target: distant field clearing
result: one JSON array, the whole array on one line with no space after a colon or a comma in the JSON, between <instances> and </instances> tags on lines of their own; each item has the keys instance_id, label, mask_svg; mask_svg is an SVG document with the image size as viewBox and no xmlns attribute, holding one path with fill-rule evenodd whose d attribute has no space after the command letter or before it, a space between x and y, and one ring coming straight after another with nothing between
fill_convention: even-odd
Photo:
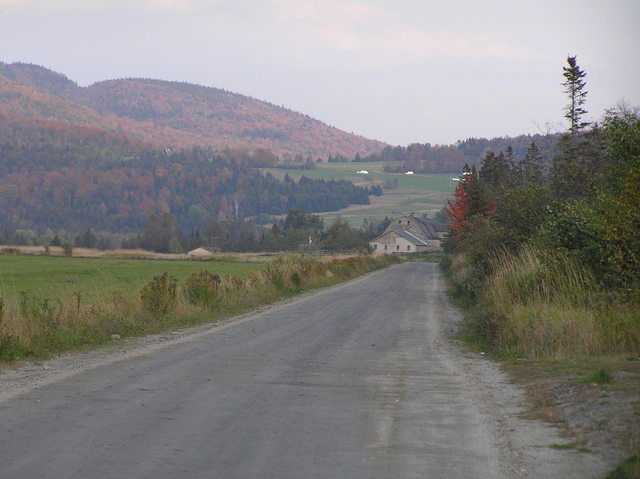
<instances>
[{"instance_id":1,"label":"distant field clearing","mask_svg":"<svg viewBox=\"0 0 640 479\"><path fill-rule=\"evenodd\" d=\"M313 178L334 179L338 180L343 179L351 181L358 186L383 185L385 181L397 179L398 187L394 189L384 189L384 194L380 197L371 196L371 205L353 205L335 212L318 213L327 223L331 223L339 216L344 220L355 226L360 226L365 218L378 221L388 217L393 217L411 213L419 214L425 212L432 216L444 206L445 200L451 196L457 183L451 179L458 174L419 174L407 175L403 173L386 173L382 171L383 163L377 162L365 163L316 163L316 170L282 169L262 169L271 173L278 178L282 178L287 174L296 181L303 176ZM358 171L367 171L367 174L358 173Z\"/></svg>"}]
</instances>

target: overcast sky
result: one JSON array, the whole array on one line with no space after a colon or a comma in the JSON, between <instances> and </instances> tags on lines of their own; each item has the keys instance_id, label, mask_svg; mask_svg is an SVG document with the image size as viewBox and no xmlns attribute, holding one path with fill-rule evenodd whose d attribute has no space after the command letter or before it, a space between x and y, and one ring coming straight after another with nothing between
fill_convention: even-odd
<instances>
[{"instance_id":1,"label":"overcast sky","mask_svg":"<svg viewBox=\"0 0 640 479\"><path fill-rule=\"evenodd\" d=\"M579 65L587 72L589 117L596 120L623 98L632 105L640 105L640 0L533 0L529 1L373 0L0 0L0 61L35 63L63 73L83 86L105 79L141 77L183 81L227 89L299 111L342 129L393 144L425 143L446 144L470 137L489 137L564 130L562 68L568 54L577 55Z\"/></svg>"}]
</instances>

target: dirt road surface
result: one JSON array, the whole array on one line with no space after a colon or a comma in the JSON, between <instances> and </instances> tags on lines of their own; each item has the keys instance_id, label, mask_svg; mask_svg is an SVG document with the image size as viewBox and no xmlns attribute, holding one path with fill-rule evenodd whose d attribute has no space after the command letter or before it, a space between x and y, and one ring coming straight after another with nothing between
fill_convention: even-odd
<instances>
[{"instance_id":1,"label":"dirt road surface","mask_svg":"<svg viewBox=\"0 0 640 479\"><path fill-rule=\"evenodd\" d=\"M550 448L551 444L563 442L552 428L519 418L525 406L521 391L510 384L494 363L478 353L466 353L449 335L461 318L445 297L443 280L436 264L405 263L216 325L118 343L113 347L24 366L0 373L0 477L5 478L343 478L531 478L602 477L605 465L588 453Z\"/></svg>"}]
</instances>

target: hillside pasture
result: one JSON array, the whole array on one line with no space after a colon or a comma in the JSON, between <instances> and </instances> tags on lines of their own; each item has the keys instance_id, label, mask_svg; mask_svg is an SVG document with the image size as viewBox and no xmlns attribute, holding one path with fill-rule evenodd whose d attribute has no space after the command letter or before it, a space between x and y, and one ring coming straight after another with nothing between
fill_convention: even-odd
<instances>
[{"instance_id":1,"label":"hillside pasture","mask_svg":"<svg viewBox=\"0 0 640 479\"><path fill-rule=\"evenodd\" d=\"M287 174L293 179L297 181L303 176L311 178L333 179L337 180L344 179L350 181L359 186L383 185L387 181L398 180L398 187L394 189L384 189L384 194L380 197L370 196L371 204L367 205L353 205L338 211L318 213L328 224L332 223L338 216L353 226L360 226L365 219L379 221L387 217L394 217L411 213L428 213L431 217L444 206L445 200L452 195L457 183L451 179L458 174L421 174L407 175L400 173L387 173L382 171L383 163L377 162L359 162L357 163L316 163L316 170L284 169L262 169L269 172L278 178L283 178ZM357 174L358 170L367 170L369 174Z\"/></svg>"}]
</instances>

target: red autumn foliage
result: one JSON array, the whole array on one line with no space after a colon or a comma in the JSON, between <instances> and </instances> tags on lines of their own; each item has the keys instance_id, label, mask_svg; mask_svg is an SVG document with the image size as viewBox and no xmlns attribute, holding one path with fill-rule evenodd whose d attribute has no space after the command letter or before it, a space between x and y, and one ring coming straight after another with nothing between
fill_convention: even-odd
<instances>
[{"instance_id":1,"label":"red autumn foliage","mask_svg":"<svg viewBox=\"0 0 640 479\"><path fill-rule=\"evenodd\" d=\"M464 229L469 218L478 215L489 217L494 216L496 211L496 204L494 200L486 195L481 183L480 183L475 175L469 175L461 179L454 193L454 201L447 200L446 213L450 221L450 229L455 232L460 232Z\"/></svg>"},{"instance_id":2,"label":"red autumn foliage","mask_svg":"<svg viewBox=\"0 0 640 479\"><path fill-rule=\"evenodd\" d=\"M465 189L465 181L460 181L458 184L454 193L454 201L447 200L446 213L450 221L450 229L456 232L461 231L464 227L465 221L470 210L470 196Z\"/></svg>"}]
</instances>

